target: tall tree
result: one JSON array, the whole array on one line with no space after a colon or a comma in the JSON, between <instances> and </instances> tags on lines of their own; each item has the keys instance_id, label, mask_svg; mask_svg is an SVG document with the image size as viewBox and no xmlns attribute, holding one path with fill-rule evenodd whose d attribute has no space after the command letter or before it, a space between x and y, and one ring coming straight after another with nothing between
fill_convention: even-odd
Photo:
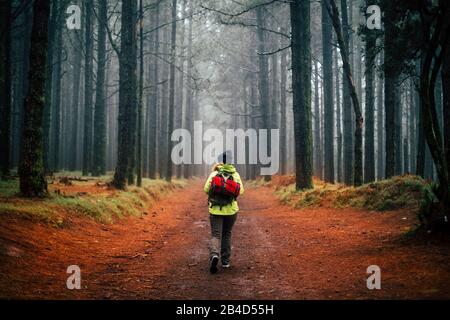
<instances>
[{"instance_id":1,"label":"tall tree","mask_svg":"<svg viewBox=\"0 0 450 320\"><path fill-rule=\"evenodd\" d=\"M106 173L106 112L105 79L106 53L106 38L108 13L107 10L107 0L98 0L98 38L97 61L96 93L94 115L94 133L93 146L95 151L93 154L92 175L97 176L102 175Z\"/></svg>"},{"instance_id":2,"label":"tall tree","mask_svg":"<svg viewBox=\"0 0 450 320\"><path fill-rule=\"evenodd\" d=\"M423 127L425 138L435 165L436 170L439 183L439 187L436 194L442 205L442 209L441 214L447 217L450 212L450 184L448 166L449 160L444 149L443 135L439 125L439 117L436 106L435 91L436 82L446 54L446 49L449 45L449 40L450 24L447 20L450 13L450 5L444 1L439 1L436 14L434 18L421 16L424 29L426 37L424 41L425 46L423 60L420 71L420 82L421 112ZM448 117L445 124L448 125ZM437 57L436 52L440 52ZM427 11L428 14L433 11ZM424 13L424 8L421 8Z\"/></svg>"},{"instance_id":3,"label":"tall tree","mask_svg":"<svg viewBox=\"0 0 450 320\"><path fill-rule=\"evenodd\" d=\"M270 110L270 125L271 129L278 129L278 117L279 109L278 104L279 100L278 96L279 96L278 90L279 84L278 85L279 80L278 75L278 53L273 53L270 58L271 66L271 80L270 85L271 89Z\"/></svg>"},{"instance_id":4,"label":"tall tree","mask_svg":"<svg viewBox=\"0 0 450 320\"><path fill-rule=\"evenodd\" d=\"M367 183L375 180L375 163L374 118L374 70L376 54L376 34L371 30L367 30L364 37L365 41L365 83L366 81L365 96L366 101L365 108L365 141L364 174L364 181Z\"/></svg>"},{"instance_id":5,"label":"tall tree","mask_svg":"<svg viewBox=\"0 0 450 320\"><path fill-rule=\"evenodd\" d=\"M113 181L113 185L119 189L125 189L128 175L129 162L129 154L132 150L129 145L130 132L129 124L131 111L134 107L136 92L136 63L133 59L136 43L136 33L134 21L136 4L134 0L122 0L121 31L121 39L119 59L119 104L118 127L118 140L117 163Z\"/></svg>"},{"instance_id":6,"label":"tall tree","mask_svg":"<svg viewBox=\"0 0 450 320\"><path fill-rule=\"evenodd\" d=\"M184 77L185 57L185 44L186 22L185 15L186 17L186 12L187 0L182 0L181 10L180 15L184 18L181 22L181 30L179 39L179 45L180 49L177 53L178 59L178 65L179 72L177 72L177 82L176 86L177 90L176 95L175 104L177 107L175 110L175 129L182 128L183 126L184 104L184 85L185 81ZM184 165L176 165L176 177L181 178L183 173Z\"/></svg>"},{"instance_id":7,"label":"tall tree","mask_svg":"<svg viewBox=\"0 0 450 320\"><path fill-rule=\"evenodd\" d=\"M48 23L50 11L50 5L48 0L35 0L33 4L33 23L31 41L32 50L30 51L29 62L30 67L28 75L29 85L28 93L25 99L24 108L24 121L21 148L21 160L19 172L20 180L20 191L23 196L28 197L43 196L47 194L47 184L45 176L43 161L43 145L42 126L44 102L44 87L46 71L48 38Z\"/></svg>"},{"instance_id":8,"label":"tall tree","mask_svg":"<svg viewBox=\"0 0 450 320\"><path fill-rule=\"evenodd\" d=\"M394 113L395 117L395 148L396 152L395 157L395 172L394 170L395 175L401 175L403 172L403 162L402 158L403 152L403 138L402 140L403 132L403 111L404 107L402 103L402 86L399 82L396 88L397 92L398 90L396 97Z\"/></svg>"},{"instance_id":9,"label":"tall tree","mask_svg":"<svg viewBox=\"0 0 450 320\"><path fill-rule=\"evenodd\" d=\"M409 151L409 138L412 134L409 132L411 120L411 110L413 109L413 105L410 103L409 98L409 83L405 83L405 91L403 95L403 100L405 101L404 105L404 109L403 116L405 119L405 131L403 139L403 172L408 173L410 172L409 160L410 156Z\"/></svg>"},{"instance_id":10,"label":"tall tree","mask_svg":"<svg viewBox=\"0 0 450 320\"><path fill-rule=\"evenodd\" d=\"M92 105L92 99L93 91L92 84L93 62L93 29L92 25L93 23L92 19L93 13L93 0L85 0L85 62L84 67L85 71L84 84L85 88L84 91L84 118L83 153L83 165L82 167L83 175L88 175L92 170L92 112L93 114Z\"/></svg>"},{"instance_id":11,"label":"tall tree","mask_svg":"<svg viewBox=\"0 0 450 320\"><path fill-rule=\"evenodd\" d=\"M343 64L343 68L352 101L355 118L354 165L354 179L353 184L357 186L361 185L363 181L363 165L362 161L363 157L362 150L362 141L363 119L358 97L351 69L348 50L346 46L341 23L339 16L339 12L335 0L330 0L331 5L328 9L335 30Z\"/></svg>"},{"instance_id":12,"label":"tall tree","mask_svg":"<svg viewBox=\"0 0 450 320\"><path fill-rule=\"evenodd\" d=\"M377 81L377 178L381 180L384 176L383 169L384 171L384 158L385 160L384 151L384 123L383 118L384 120L383 113L384 108L383 93L383 85L384 83L382 75L380 74ZM383 63L383 54L379 54L379 64L382 65Z\"/></svg>"},{"instance_id":13,"label":"tall tree","mask_svg":"<svg viewBox=\"0 0 450 320\"><path fill-rule=\"evenodd\" d=\"M261 113L261 121L262 129L267 129L268 131L271 127L271 118L270 107L269 90L268 59L266 54L266 50L265 17L265 10L261 7L256 8L257 33L258 45L258 73L259 79L258 83L259 95L259 106ZM271 139L268 139L268 150L271 150L271 145L270 143ZM267 180L271 178L267 174L264 178Z\"/></svg>"},{"instance_id":14,"label":"tall tree","mask_svg":"<svg viewBox=\"0 0 450 320\"><path fill-rule=\"evenodd\" d=\"M169 77L170 81L169 86L170 86L169 97L169 106L167 144L168 145L167 152L167 160L168 158L166 180L171 182L172 176L172 169L173 165L171 160L172 144L171 136L173 131L174 125L175 94L175 74L176 52L176 42L177 20L177 0L172 0L172 6L171 17L172 21L171 26L171 39L170 62L170 73Z\"/></svg>"},{"instance_id":15,"label":"tall tree","mask_svg":"<svg viewBox=\"0 0 450 320\"><path fill-rule=\"evenodd\" d=\"M149 96L149 105L146 107L149 108L149 120L147 118L149 134L149 145L148 149L149 155L149 167L148 174L149 178L154 179L156 178L156 172L157 156L156 152L157 148L157 139L158 135L157 124L158 94L158 59L156 55L152 55L148 70L149 74L150 85ZM159 48L159 28L150 33L150 40L149 48L150 52L158 52ZM152 11L152 30L159 26L159 1L157 0Z\"/></svg>"},{"instance_id":16,"label":"tall tree","mask_svg":"<svg viewBox=\"0 0 450 320\"><path fill-rule=\"evenodd\" d=\"M131 94L131 103L129 104L127 113L129 130L128 131L128 147L129 149L128 154L127 183L130 185L135 183L137 156L137 151L138 147L137 145L138 123L138 111L139 107L137 91L138 90L137 77L137 65L138 61L137 52L137 24L138 18L137 1L132 2L132 20L134 24L134 38L132 50L125 54L130 54L128 62L134 65L132 67L133 70L131 82L132 86L133 86Z\"/></svg>"},{"instance_id":17,"label":"tall tree","mask_svg":"<svg viewBox=\"0 0 450 320\"><path fill-rule=\"evenodd\" d=\"M305 189L312 188L312 150L311 117L311 52L310 43L311 39L310 24L310 0L294 0L290 2L290 12L292 40L291 48L292 56L292 79L293 101L294 126L295 136L295 157L296 189Z\"/></svg>"},{"instance_id":18,"label":"tall tree","mask_svg":"<svg viewBox=\"0 0 450 320\"><path fill-rule=\"evenodd\" d=\"M336 83L335 81L336 101L336 127L337 149L337 164L336 162L337 170L337 181L340 182L342 181L342 137L341 114L341 96L340 75L340 71L338 59L338 54L337 48L334 57L336 70L335 71L335 75Z\"/></svg>"},{"instance_id":19,"label":"tall tree","mask_svg":"<svg viewBox=\"0 0 450 320\"><path fill-rule=\"evenodd\" d=\"M56 7L58 11L53 14L56 15L56 21L55 30L56 36L54 40L54 65L52 86L51 96L52 94L52 102L48 104L49 109L51 106L51 121L52 133L50 136L51 143L50 148L51 152L49 166L54 171L58 171L60 166L60 154L61 132L61 99L62 77L62 57L64 48L63 47L63 17L60 11L62 8L62 2L54 1L60 4Z\"/></svg>"},{"instance_id":20,"label":"tall tree","mask_svg":"<svg viewBox=\"0 0 450 320\"><path fill-rule=\"evenodd\" d=\"M20 63L12 64L12 84L13 88L12 99L13 99L12 112L11 150L12 166L19 166L20 150L20 145L22 138L22 133L24 106L24 101L28 88L28 78L29 56L32 25L32 6L28 5L13 21L12 30L12 55L24 63ZM21 4L17 3L13 10L17 10Z\"/></svg>"},{"instance_id":21,"label":"tall tree","mask_svg":"<svg viewBox=\"0 0 450 320\"><path fill-rule=\"evenodd\" d=\"M409 131L410 134L409 139L409 144L410 150L409 163L410 173L415 172L415 156L417 152L416 149L417 134L416 129L416 99L417 90L413 79L410 79L409 84L409 102L410 106L409 111L411 119L410 118Z\"/></svg>"},{"instance_id":22,"label":"tall tree","mask_svg":"<svg viewBox=\"0 0 450 320\"><path fill-rule=\"evenodd\" d=\"M323 58L323 63L322 70L323 74L324 108L324 180L330 183L334 183L335 180L334 175L334 115L333 92L333 61L332 38L332 27L329 15L326 8L330 0L322 0L322 36Z\"/></svg>"},{"instance_id":23,"label":"tall tree","mask_svg":"<svg viewBox=\"0 0 450 320\"><path fill-rule=\"evenodd\" d=\"M11 26L12 22L11 9L11 0L0 0L0 42L4 44L0 48L0 112L1 116L0 125L0 178L3 178L9 175L10 165L11 132L10 128L11 122L11 39Z\"/></svg>"},{"instance_id":24,"label":"tall tree","mask_svg":"<svg viewBox=\"0 0 450 320\"><path fill-rule=\"evenodd\" d=\"M352 121L351 100L349 88L347 84L346 74L343 72L342 78L343 88L343 99L342 103L343 117L343 147L344 183L348 185L352 183L354 174L353 173L354 168L353 165L353 144L354 144L352 132ZM347 0L341 0L342 24L342 29L344 41L344 45L348 48L351 48L350 39L350 35L348 17L348 13Z\"/></svg>"},{"instance_id":25,"label":"tall tree","mask_svg":"<svg viewBox=\"0 0 450 320\"><path fill-rule=\"evenodd\" d=\"M320 78L319 63L316 59L314 62L314 100L313 139L313 145L314 149L313 156L313 164L314 174L318 179L323 179L323 161L322 138L322 131L321 122L322 116L320 99L321 97L321 91L319 87Z\"/></svg>"},{"instance_id":26,"label":"tall tree","mask_svg":"<svg viewBox=\"0 0 450 320\"><path fill-rule=\"evenodd\" d=\"M48 42L47 59L48 62L46 67L45 100L43 120L43 141L44 163L44 167L46 171L50 171L50 135L52 108L52 103L54 72L53 72L55 49L55 43L58 27L58 13L59 1L51 1L51 9L48 28L49 28Z\"/></svg>"},{"instance_id":27,"label":"tall tree","mask_svg":"<svg viewBox=\"0 0 450 320\"><path fill-rule=\"evenodd\" d=\"M143 146L142 141L143 119L143 94L144 72L144 17L143 0L139 0L139 41L140 39L139 48L140 49L139 56L139 77L138 100L138 113L137 144L137 160L136 164L137 176L137 180L136 184L140 187L142 186L142 169L143 171L142 162L142 152Z\"/></svg>"},{"instance_id":28,"label":"tall tree","mask_svg":"<svg viewBox=\"0 0 450 320\"><path fill-rule=\"evenodd\" d=\"M392 177L395 173L396 163L396 152L400 150L396 150L396 108L398 108L398 81L400 72L396 52L397 48L395 42L397 38L396 15L396 6L395 2L388 0L383 0L383 5L385 12L384 27L385 25L384 62L385 94L385 119L386 141L385 154L386 158L385 165L385 172L386 178Z\"/></svg>"},{"instance_id":29,"label":"tall tree","mask_svg":"<svg viewBox=\"0 0 450 320\"><path fill-rule=\"evenodd\" d=\"M416 83L416 105L417 123L416 127L417 135L417 144L416 165L416 169L415 174L422 177L425 177L425 164L426 144L424 132L423 127L423 120L421 110L420 84L421 83ZM420 74L421 62L416 61L416 70L418 74Z\"/></svg>"},{"instance_id":30,"label":"tall tree","mask_svg":"<svg viewBox=\"0 0 450 320\"><path fill-rule=\"evenodd\" d=\"M78 151L79 121L79 108L80 90L82 59L82 52L81 48L82 38L82 32L79 30L72 30L73 56L72 85L73 83L71 105L72 119L71 142L70 140L71 156L69 166L69 170L76 170L77 168Z\"/></svg>"},{"instance_id":31,"label":"tall tree","mask_svg":"<svg viewBox=\"0 0 450 320\"><path fill-rule=\"evenodd\" d=\"M281 164L280 171L281 174L286 174L287 172L287 125L287 72L288 67L287 60L287 54L285 50L281 53L280 64L280 126L280 166Z\"/></svg>"},{"instance_id":32,"label":"tall tree","mask_svg":"<svg viewBox=\"0 0 450 320\"><path fill-rule=\"evenodd\" d=\"M189 0L189 4L188 19L189 23L188 36L187 57L186 86L186 111L185 128L191 132L193 131L193 125L195 118L193 100L193 83L192 79L193 65L193 20L192 16L193 10L193 0ZM184 172L184 177L187 178L191 177L194 173L194 165L190 164ZM193 150L193 142L191 142L191 150Z\"/></svg>"},{"instance_id":33,"label":"tall tree","mask_svg":"<svg viewBox=\"0 0 450 320\"><path fill-rule=\"evenodd\" d=\"M443 102L443 109L442 116L444 120L443 125L444 147L444 151L447 161L447 171L450 177L450 40L446 45L445 51L445 55L443 60L442 73L442 80Z\"/></svg>"},{"instance_id":34,"label":"tall tree","mask_svg":"<svg viewBox=\"0 0 450 320\"><path fill-rule=\"evenodd\" d=\"M159 123L158 133L159 137L158 142L158 160L159 164L158 169L160 178L167 178L167 168L169 160L167 157L168 153L168 140L167 136L169 135L168 128L168 122L169 98L168 100L169 94L170 61L169 57L169 62L166 58L162 65L161 76L162 83L159 96L160 100L158 112L158 125ZM164 27L162 31L162 37L161 52L163 56L170 57L170 46L169 48L170 38L169 28L164 22ZM167 5L162 7L162 21L169 21L170 17L169 11Z\"/></svg>"}]
</instances>

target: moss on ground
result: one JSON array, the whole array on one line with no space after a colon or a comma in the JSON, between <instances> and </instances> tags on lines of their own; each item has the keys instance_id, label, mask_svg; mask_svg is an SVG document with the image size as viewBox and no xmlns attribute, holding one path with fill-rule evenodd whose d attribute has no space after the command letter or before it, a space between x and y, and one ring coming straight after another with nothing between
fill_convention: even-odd
<instances>
[{"instance_id":1,"label":"moss on ground","mask_svg":"<svg viewBox=\"0 0 450 320\"><path fill-rule=\"evenodd\" d=\"M131 186L126 191L112 190L107 192L90 194L89 192L69 195L51 193L48 197L40 199L27 199L18 197L19 187L19 180L0 181L0 216L3 214L13 214L31 219L32 220L42 221L55 226L62 226L64 222L64 217L68 214L77 214L89 217L103 223L112 223L114 219L121 218L125 216L140 216L155 202L162 196L175 189L185 187L186 180L175 180L171 183L164 180L157 180L143 179L143 184L142 188ZM85 183L87 187L95 188L95 182L76 182L77 187ZM97 181L102 181L100 177Z\"/></svg>"},{"instance_id":2,"label":"moss on ground","mask_svg":"<svg viewBox=\"0 0 450 320\"><path fill-rule=\"evenodd\" d=\"M12 179L8 180L0 180L0 196L3 197L11 197L17 195L19 192L19 185L18 180L14 179L15 180Z\"/></svg>"},{"instance_id":3,"label":"moss on ground","mask_svg":"<svg viewBox=\"0 0 450 320\"><path fill-rule=\"evenodd\" d=\"M350 187L339 184L329 184L316 180L314 189L303 191L295 191L295 183L283 184L279 184L277 179L273 179L272 187L275 187L275 193L283 203L291 205L296 208L315 207L327 206L337 208L355 207L369 210L380 211L394 210L404 208L418 208L423 197L430 189L430 185L426 181L419 177L411 175L404 175L363 185L359 187Z\"/></svg>"}]
</instances>

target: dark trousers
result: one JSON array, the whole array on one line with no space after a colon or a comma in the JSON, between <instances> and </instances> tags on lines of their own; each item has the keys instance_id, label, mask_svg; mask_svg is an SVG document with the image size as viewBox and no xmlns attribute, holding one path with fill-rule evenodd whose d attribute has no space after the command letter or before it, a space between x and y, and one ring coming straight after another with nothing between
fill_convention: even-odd
<instances>
[{"instance_id":1,"label":"dark trousers","mask_svg":"<svg viewBox=\"0 0 450 320\"><path fill-rule=\"evenodd\" d=\"M219 256L219 252L223 264L226 264L230 262L231 250L231 243L232 229L237 217L237 213L229 216L214 215L210 213L211 234L212 236L210 244L210 258L215 255Z\"/></svg>"}]
</instances>

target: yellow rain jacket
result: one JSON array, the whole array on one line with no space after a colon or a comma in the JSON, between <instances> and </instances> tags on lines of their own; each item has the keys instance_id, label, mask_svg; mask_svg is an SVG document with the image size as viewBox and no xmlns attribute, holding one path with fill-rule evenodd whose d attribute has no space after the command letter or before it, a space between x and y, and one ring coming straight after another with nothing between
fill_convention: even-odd
<instances>
[{"instance_id":1,"label":"yellow rain jacket","mask_svg":"<svg viewBox=\"0 0 450 320\"><path fill-rule=\"evenodd\" d=\"M239 174L236 170L234 166L230 164L224 164L218 166L215 171L210 174L204 186L204 190L207 195L210 190L210 186L212 178L217 175L218 171L220 172L224 172L229 174L233 176L234 181L240 184L240 195L244 194L244 187L242 183L241 178ZM209 203L209 213L215 215L232 215L236 214L239 210L238 204L236 200L233 200L233 202L225 206L220 207L218 206L211 206Z\"/></svg>"}]
</instances>

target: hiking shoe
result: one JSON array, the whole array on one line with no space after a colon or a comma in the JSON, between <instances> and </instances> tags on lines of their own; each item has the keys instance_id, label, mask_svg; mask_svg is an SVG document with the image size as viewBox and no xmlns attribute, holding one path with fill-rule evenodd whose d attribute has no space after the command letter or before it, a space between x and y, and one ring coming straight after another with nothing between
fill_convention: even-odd
<instances>
[{"instance_id":1,"label":"hiking shoe","mask_svg":"<svg viewBox=\"0 0 450 320\"><path fill-rule=\"evenodd\" d=\"M217 271L217 266L219 259L219 258L216 254L214 257L213 255L210 261L210 272L211 274L215 274Z\"/></svg>"},{"instance_id":2,"label":"hiking shoe","mask_svg":"<svg viewBox=\"0 0 450 320\"><path fill-rule=\"evenodd\" d=\"M222 261L222 268L230 268L230 262L226 263L223 263Z\"/></svg>"}]
</instances>

